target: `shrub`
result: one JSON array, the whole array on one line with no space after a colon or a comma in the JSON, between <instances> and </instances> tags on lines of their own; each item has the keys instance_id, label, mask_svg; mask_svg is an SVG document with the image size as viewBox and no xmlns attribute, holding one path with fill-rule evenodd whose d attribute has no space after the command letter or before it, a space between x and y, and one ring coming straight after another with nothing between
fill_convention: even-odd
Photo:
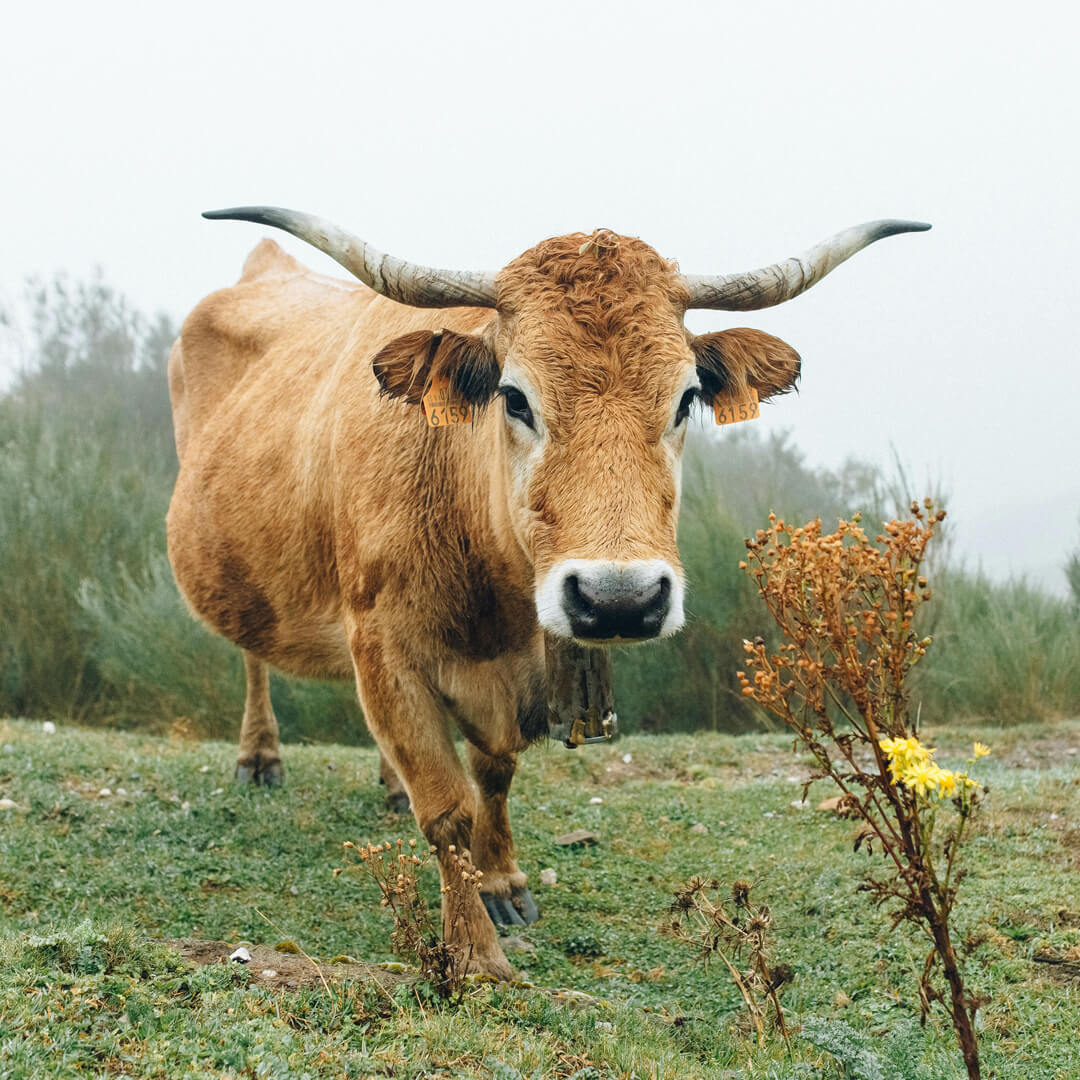
<instances>
[{"instance_id":1,"label":"shrub","mask_svg":"<svg viewBox=\"0 0 1080 1080\"><path fill-rule=\"evenodd\" d=\"M941 769L918 739L910 710L909 676L932 642L914 629L920 606L931 599L929 584L922 571L928 545L945 514L926 500L925 510L913 502L911 520L891 521L872 542L857 520L840 522L835 533L823 535L820 518L793 529L771 514L769 527L747 541L748 555L742 566L757 584L764 603L786 639L772 656L761 639L745 644L747 673L737 673L744 692L784 721L819 768L807 782L829 779L841 790L840 809L861 823L854 849L879 847L884 867L867 875L861 888L889 911L894 929L905 922L930 938L931 946L918 984L923 1019L935 1001L941 1002L952 1022L971 1080L981 1075L973 1022L979 1001L967 991L950 926L962 875L958 857L967 824L979 803L979 784L967 774ZM970 764L989 751L976 742Z\"/></svg>"}]
</instances>

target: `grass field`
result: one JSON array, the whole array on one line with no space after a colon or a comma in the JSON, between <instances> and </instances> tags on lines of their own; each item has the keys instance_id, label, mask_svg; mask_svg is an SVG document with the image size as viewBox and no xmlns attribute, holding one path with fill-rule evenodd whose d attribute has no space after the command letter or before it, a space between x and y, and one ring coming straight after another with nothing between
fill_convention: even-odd
<instances>
[{"instance_id":1,"label":"grass field","mask_svg":"<svg viewBox=\"0 0 1080 1080\"><path fill-rule=\"evenodd\" d=\"M867 856L852 852L851 824L821 811L795 808L807 768L782 735L636 737L575 752L543 745L524 755L511 800L518 850L543 914L510 957L532 986L475 985L457 1010L436 1006L407 981L389 987L362 973L293 991L262 985L250 969L218 965L195 968L150 939L191 937L272 944L288 939L322 961L344 953L369 964L390 960L387 919L370 886L354 874L331 875L342 862L342 843L418 836L412 822L384 815L373 750L328 745L286 747L286 788L269 793L231 785L232 746L69 728L48 735L37 722L0 721L0 798L15 804L0 810L0 1077L113 1076L336 1077L340 1076L615 1077L960 1077L963 1071L951 1031L939 1014L921 1030L912 987L926 947L890 926L855 889ZM975 736L994 748L981 773L991 791L969 849L958 917L972 988L990 999L978 1015L985 1076L1072 1079L1080 1066L1080 721L1065 724L933 732L942 762L965 757ZM657 933L675 887L694 873L753 882L756 899L774 909L778 959L796 972L783 1000L796 1034L790 1056L778 1038L759 1050L739 1016L737 993L719 968L703 973L690 954ZM553 837L579 826L595 831L601 842L588 849L559 848ZM557 885L541 887L539 870L556 870ZM814 788L811 807L831 792Z\"/></svg>"}]
</instances>

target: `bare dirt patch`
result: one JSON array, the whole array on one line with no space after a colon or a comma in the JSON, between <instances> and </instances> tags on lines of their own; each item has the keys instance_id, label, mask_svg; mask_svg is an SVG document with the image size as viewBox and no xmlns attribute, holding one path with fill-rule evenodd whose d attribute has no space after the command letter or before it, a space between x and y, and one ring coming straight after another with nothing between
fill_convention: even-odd
<instances>
[{"instance_id":1,"label":"bare dirt patch","mask_svg":"<svg viewBox=\"0 0 1080 1080\"><path fill-rule=\"evenodd\" d=\"M355 962L318 963L300 954L281 952L268 946L254 945L249 948L251 960L241 965L229 959L238 946L221 941L182 938L162 940L162 944L174 950L195 965L232 964L241 966L249 973L252 985L278 990L317 989L326 983L357 979L374 982L389 991L408 978L407 974Z\"/></svg>"}]
</instances>

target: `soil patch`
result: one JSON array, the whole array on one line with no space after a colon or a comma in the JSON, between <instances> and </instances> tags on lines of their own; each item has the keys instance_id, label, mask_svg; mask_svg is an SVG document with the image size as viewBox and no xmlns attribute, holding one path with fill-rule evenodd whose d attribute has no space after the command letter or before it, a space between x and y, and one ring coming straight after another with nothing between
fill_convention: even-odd
<instances>
[{"instance_id":1,"label":"soil patch","mask_svg":"<svg viewBox=\"0 0 1080 1080\"><path fill-rule=\"evenodd\" d=\"M354 962L335 962L320 964L300 954L280 952L268 946L254 945L248 948L252 958L245 965L229 960L237 945L219 941L183 938L161 940L162 944L176 951L191 963L201 966L223 963L244 967L249 974L252 985L279 990L295 990L319 988L326 982L354 979L373 981L385 989L390 990L409 978L408 974Z\"/></svg>"}]
</instances>

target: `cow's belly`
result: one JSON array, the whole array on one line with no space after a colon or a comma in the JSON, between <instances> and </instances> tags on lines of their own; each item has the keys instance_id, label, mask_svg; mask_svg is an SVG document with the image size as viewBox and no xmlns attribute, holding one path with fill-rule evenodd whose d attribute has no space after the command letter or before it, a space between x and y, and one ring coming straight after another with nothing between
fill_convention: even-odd
<instances>
[{"instance_id":1,"label":"cow's belly","mask_svg":"<svg viewBox=\"0 0 1080 1080\"><path fill-rule=\"evenodd\" d=\"M310 523L284 507L260 506L262 500L250 490L244 499L218 494L198 469L182 468L167 519L168 553L178 585L192 611L215 632L288 674L316 678L352 678L353 671L346 633L343 626L333 556Z\"/></svg>"}]
</instances>

